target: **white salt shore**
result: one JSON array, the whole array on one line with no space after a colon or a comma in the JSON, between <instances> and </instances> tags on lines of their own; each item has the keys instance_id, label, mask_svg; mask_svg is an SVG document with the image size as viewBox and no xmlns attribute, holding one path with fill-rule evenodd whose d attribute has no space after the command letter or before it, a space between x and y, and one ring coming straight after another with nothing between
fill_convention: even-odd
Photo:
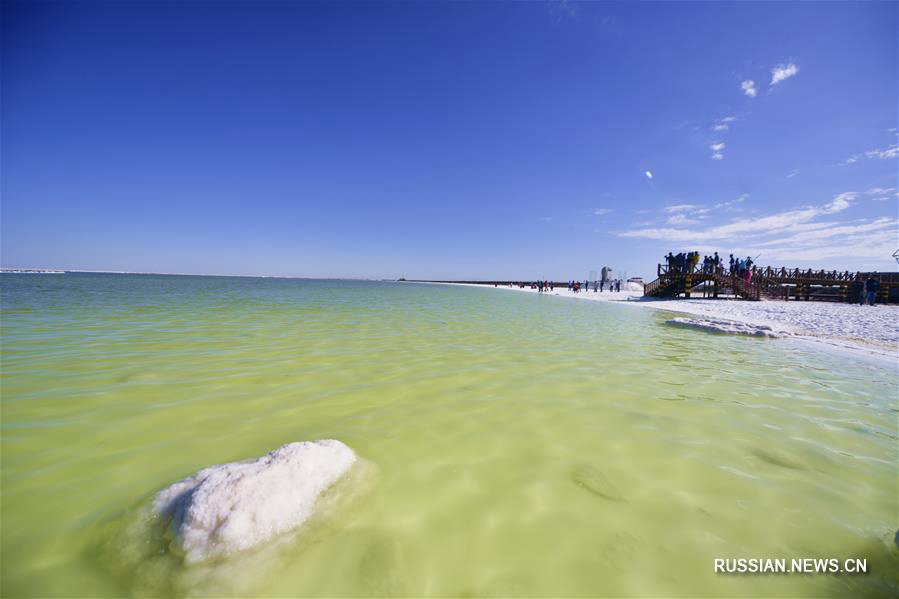
<instances>
[{"instance_id":1,"label":"white salt shore","mask_svg":"<svg viewBox=\"0 0 899 599\"><path fill-rule=\"evenodd\" d=\"M248 549L299 526L311 516L319 495L346 474L357 458L353 450L336 439L287 444L256 460L223 464L206 468L158 493L153 504L154 512L164 518L171 518L170 526L176 545L184 554L186 562L195 562Z\"/></svg>"},{"instance_id":2,"label":"white salt shore","mask_svg":"<svg viewBox=\"0 0 899 599\"><path fill-rule=\"evenodd\" d=\"M867 355L896 361L899 356L899 305L862 306L855 304L803 301L751 301L728 299L666 299L644 298L641 291L634 289L615 293L586 291L575 294L562 287L545 294L595 301L604 301L624 305L638 306L699 316L694 325L706 321L727 321L753 327L763 327L767 337L787 337L814 341L858 355ZM539 293L531 288L497 287L510 291ZM493 289L491 285L471 285Z\"/></svg>"}]
</instances>

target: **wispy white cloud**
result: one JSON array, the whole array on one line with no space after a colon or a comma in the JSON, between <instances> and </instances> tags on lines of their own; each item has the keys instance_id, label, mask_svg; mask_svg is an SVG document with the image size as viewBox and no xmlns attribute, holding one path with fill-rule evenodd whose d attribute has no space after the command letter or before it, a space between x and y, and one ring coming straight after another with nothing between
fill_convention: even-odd
<instances>
[{"instance_id":1,"label":"wispy white cloud","mask_svg":"<svg viewBox=\"0 0 899 599\"><path fill-rule=\"evenodd\" d=\"M844 236L840 238L806 242L796 245L786 245L767 247L748 245L736 247L731 246L723 250L721 245L693 247L691 248L699 252L726 251L739 255L760 256L759 261L764 264L792 266L799 263L812 262L824 262L833 263L834 259L874 259L882 261L891 260L890 254L896 249L897 238L896 233L888 229L856 235Z\"/></svg>"},{"instance_id":2,"label":"wispy white cloud","mask_svg":"<svg viewBox=\"0 0 899 599\"><path fill-rule=\"evenodd\" d=\"M874 187L866 191L867 195L882 195L889 194L896 191L896 188L891 187L889 188Z\"/></svg>"},{"instance_id":3,"label":"wispy white cloud","mask_svg":"<svg viewBox=\"0 0 899 599\"><path fill-rule=\"evenodd\" d=\"M814 262L831 261L835 258L858 258L888 260L899 242L899 220L889 217L883 217L874 220L856 224L831 226L806 233L766 240L760 243L748 242L726 250L738 255L760 255L762 263L791 265L797 262ZM694 248L700 252L721 251L721 245Z\"/></svg>"},{"instance_id":4,"label":"wispy white cloud","mask_svg":"<svg viewBox=\"0 0 899 599\"><path fill-rule=\"evenodd\" d=\"M607 208L599 208L593 210L593 214L597 216L602 216L610 213L613 212L613 209Z\"/></svg>"},{"instance_id":5,"label":"wispy white cloud","mask_svg":"<svg viewBox=\"0 0 899 599\"><path fill-rule=\"evenodd\" d=\"M732 207L743 202L750 197L750 194L746 193L733 200L728 201L715 204L713 207L715 209L733 209Z\"/></svg>"},{"instance_id":6,"label":"wispy white cloud","mask_svg":"<svg viewBox=\"0 0 899 599\"><path fill-rule=\"evenodd\" d=\"M822 214L830 214L842 211L848 208L852 202L857 198L858 194L857 192L845 192L837 195L832 201L822 207Z\"/></svg>"},{"instance_id":7,"label":"wispy white cloud","mask_svg":"<svg viewBox=\"0 0 899 599\"><path fill-rule=\"evenodd\" d=\"M754 244L758 247L765 247L790 244L803 243L815 240L820 240L847 235L854 235L896 227L899 222L896 218L882 217L869 222L852 225L833 226L797 233L788 237L766 241Z\"/></svg>"},{"instance_id":8,"label":"wispy white cloud","mask_svg":"<svg viewBox=\"0 0 899 599\"><path fill-rule=\"evenodd\" d=\"M668 219L668 224L688 224L687 221L678 216L694 218L693 222L700 222L694 219L703 219L708 218L713 211L729 207L733 205L744 201L750 195L744 194L735 200L715 204L710 206L695 204L687 204L669 205L664 208L665 212L676 216Z\"/></svg>"},{"instance_id":9,"label":"wispy white cloud","mask_svg":"<svg viewBox=\"0 0 899 599\"><path fill-rule=\"evenodd\" d=\"M876 149L861 153L856 154L845 160L841 165L848 165L853 164L864 158L875 158L883 160L887 159L891 159L899 157L899 144L894 144L883 149Z\"/></svg>"},{"instance_id":10,"label":"wispy white cloud","mask_svg":"<svg viewBox=\"0 0 899 599\"><path fill-rule=\"evenodd\" d=\"M576 18L578 11L577 3L572 0L556 0L554 1L550 1L548 5L550 14L554 21L558 23L563 18Z\"/></svg>"},{"instance_id":11,"label":"wispy white cloud","mask_svg":"<svg viewBox=\"0 0 899 599\"><path fill-rule=\"evenodd\" d=\"M786 179L792 178L796 176L800 173L800 169L793 169L791 172L786 175Z\"/></svg>"},{"instance_id":12,"label":"wispy white cloud","mask_svg":"<svg viewBox=\"0 0 899 599\"><path fill-rule=\"evenodd\" d=\"M873 150L865 153L866 157L871 158L887 159L892 158L896 158L899 154L899 145L893 145L883 150Z\"/></svg>"},{"instance_id":13,"label":"wispy white cloud","mask_svg":"<svg viewBox=\"0 0 899 599\"><path fill-rule=\"evenodd\" d=\"M700 221L689 218L685 214L679 213L680 214L675 214L668 218L667 224L672 225L681 225L696 224Z\"/></svg>"},{"instance_id":14,"label":"wispy white cloud","mask_svg":"<svg viewBox=\"0 0 899 599\"><path fill-rule=\"evenodd\" d=\"M789 78L794 76L799 72L799 68L793 63L782 64L772 68L771 73L772 78L769 85L773 86Z\"/></svg>"},{"instance_id":15,"label":"wispy white cloud","mask_svg":"<svg viewBox=\"0 0 899 599\"><path fill-rule=\"evenodd\" d=\"M574 1L568 0L559 0L560 7L570 16L574 16L577 12L577 7Z\"/></svg>"},{"instance_id":16,"label":"wispy white cloud","mask_svg":"<svg viewBox=\"0 0 899 599\"><path fill-rule=\"evenodd\" d=\"M712 151L711 159L715 160L723 160L724 156L722 152L726 145L722 142L717 142L719 143L714 143L709 146Z\"/></svg>"},{"instance_id":17,"label":"wispy white cloud","mask_svg":"<svg viewBox=\"0 0 899 599\"><path fill-rule=\"evenodd\" d=\"M741 84L741 88L744 94L749 97L752 98L756 97L757 93L757 89L753 80L744 80Z\"/></svg>"},{"instance_id":18,"label":"wispy white cloud","mask_svg":"<svg viewBox=\"0 0 899 599\"><path fill-rule=\"evenodd\" d=\"M672 213L678 213L691 212L702 207L701 205L691 204L680 204L676 205L671 205L664 208L665 212Z\"/></svg>"},{"instance_id":19,"label":"wispy white cloud","mask_svg":"<svg viewBox=\"0 0 899 599\"><path fill-rule=\"evenodd\" d=\"M729 124L737 119L735 116L726 116L714 122L712 129L720 132L729 130Z\"/></svg>"},{"instance_id":20,"label":"wispy white cloud","mask_svg":"<svg viewBox=\"0 0 899 599\"><path fill-rule=\"evenodd\" d=\"M823 222L813 222L817 217L834 214L847 209L859 194L855 192L846 192L837 195L829 202L821 206L809 206L804 208L782 212L759 218L738 220L730 223L701 229L649 228L624 231L618 234L623 237L665 240L667 241L700 242L710 240L718 240L750 235L764 235L787 232L799 232L832 226L833 223ZM681 213L690 212L682 209Z\"/></svg>"},{"instance_id":21,"label":"wispy white cloud","mask_svg":"<svg viewBox=\"0 0 899 599\"><path fill-rule=\"evenodd\" d=\"M871 198L874 201L882 202L883 201L889 201L895 199L899 199L899 192L896 191L896 188L885 188L875 187L870 189L865 193L869 196L876 196Z\"/></svg>"}]
</instances>

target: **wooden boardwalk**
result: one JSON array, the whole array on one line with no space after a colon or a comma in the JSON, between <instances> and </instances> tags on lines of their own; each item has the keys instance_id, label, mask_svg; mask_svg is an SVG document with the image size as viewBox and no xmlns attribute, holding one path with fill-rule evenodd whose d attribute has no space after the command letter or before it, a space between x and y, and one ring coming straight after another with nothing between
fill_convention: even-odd
<instances>
[{"instance_id":1,"label":"wooden boardwalk","mask_svg":"<svg viewBox=\"0 0 899 599\"><path fill-rule=\"evenodd\" d=\"M860 302L865 280L873 275L879 278L881 284L876 303L899 303L899 272L879 272L871 273L855 272L819 271L768 267L755 270L751 284L746 284L742 278L721 271L711 272L699 269L689 272L670 270L664 265L658 265L658 278L644 286L644 295L654 297L691 297L699 292L706 297L718 297L722 295L729 295L749 300L770 299L816 301Z\"/></svg>"}]
</instances>

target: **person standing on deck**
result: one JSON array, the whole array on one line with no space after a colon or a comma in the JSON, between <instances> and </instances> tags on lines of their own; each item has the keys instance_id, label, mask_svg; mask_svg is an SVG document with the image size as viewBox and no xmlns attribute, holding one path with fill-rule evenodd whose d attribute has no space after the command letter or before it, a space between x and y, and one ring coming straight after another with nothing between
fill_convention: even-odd
<instances>
[{"instance_id":1,"label":"person standing on deck","mask_svg":"<svg viewBox=\"0 0 899 599\"><path fill-rule=\"evenodd\" d=\"M877 295L880 288L880 280L873 275L866 280L865 287L867 304L872 306L876 304Z\"/></svg>"}]
</instances>

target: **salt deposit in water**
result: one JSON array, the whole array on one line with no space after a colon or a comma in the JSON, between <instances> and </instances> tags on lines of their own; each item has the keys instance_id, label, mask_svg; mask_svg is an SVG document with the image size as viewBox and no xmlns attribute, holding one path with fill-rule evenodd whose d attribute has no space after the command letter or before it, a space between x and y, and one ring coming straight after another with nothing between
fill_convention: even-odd
<instances>
[{"instance_id":1,"label":"salt deposit in water","mask_svg":"<svg viewBox=\"0 0 899 599\"><path fill-rule=\"evenodd\" d=\"M781 337L785 333L776 331L771 326L761 325L755 325L751 324L719 319L694 319L682 317L677 317L667 321L666 324L690 328L695 328L716 333L734 334L763 337L770 337L774 338Z\"/></svg>"},{"instance_id":2,"label":"salt deposit in water","mask_svg":"<svg viewBox=\"0 0 899 599\"><path fill-rule=\"evenodd\" d=\"M343 476L357 459L353 450L336 439L287 444L254 461L228 463L207 468L161 491L155 498L153 508L160 517L171 517L171 528L176 544L184 553L186 561L194 562L251 548L300 525L310 517L319 495Z\"/></svg>"}]
</instances>

